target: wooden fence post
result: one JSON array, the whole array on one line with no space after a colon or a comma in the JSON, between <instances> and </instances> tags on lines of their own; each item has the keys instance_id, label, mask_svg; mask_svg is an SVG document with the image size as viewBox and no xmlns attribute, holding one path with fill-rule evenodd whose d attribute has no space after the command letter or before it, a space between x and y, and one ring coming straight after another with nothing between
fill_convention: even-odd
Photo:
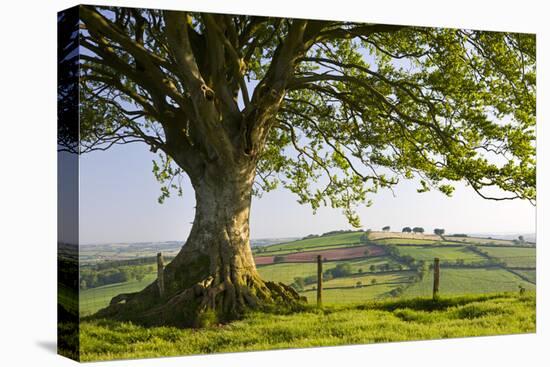
<instances>
[{"instance_id":1,"label":"wooden fence post","mask_svg":"<svg viewBox=\"0 0 550 367\"><path fill-rule=\"evenodd\" d=\"M440 274L440 259L436 257L435 259L434 257L433 276L434 276L433 283L433 300L437 300L439 296L439 292Z\"/></svg>"},{"instance_id":2,"label":"wooden fence post","mask_svg":"<svg viewBox=\"0 0 550 367\"><path fill-rule=\"evenodd\" d=\"M318 255L317 258L317 307L321 308L322 306L322 286L323 288L322 281L323 274L322 267L322 259L321 255Z\"/></svg>"},{"instance_id":3,"label":"wooden fence post","mask_svg":"<svg viewBox=\"0 0 550 367\"><path fill-rule=\"evenodd\" d=\"M160 297L164 296L164 266L162 254L160 251L157 255L157 283Z\"/></svg>"}]
</instances>

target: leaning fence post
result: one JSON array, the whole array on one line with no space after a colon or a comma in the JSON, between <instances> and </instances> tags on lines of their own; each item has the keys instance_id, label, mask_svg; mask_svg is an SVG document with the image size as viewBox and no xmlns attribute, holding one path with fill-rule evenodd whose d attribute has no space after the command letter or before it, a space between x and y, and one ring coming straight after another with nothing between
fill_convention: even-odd
<instances>
[{"instance_id":1,"label":"leaning fence post","mask_svg":"<svg viewBox=\"0 0 550 367\"><path fill-rule=\"evenodd\" d=\"M322 259L321 255L318 255L317 258L317 307L322 307Z\"/></svg>"},{"instance_id":2,"label":"leaning fence post","mask_svg":"<svg viewBox=\"0 0 550 367\"><path fill-rule=\"evenodd\" d=\"M439 296L439 292L440 274L440 259L436 257L435 259L434 257L433 276L434 276L433 283L433 300L437 300Z\"/></svg>"},{"instance_id":3,"label":"leaning fence post","mask_svg":"<svg viewBox=\"0 0 550 367\"><path fill-rule=\"evenodd\" d=\"M162 254L160 251L157 255L157 283L160 297L164 296L164 266Z\"/></svg>"}]
</instances>

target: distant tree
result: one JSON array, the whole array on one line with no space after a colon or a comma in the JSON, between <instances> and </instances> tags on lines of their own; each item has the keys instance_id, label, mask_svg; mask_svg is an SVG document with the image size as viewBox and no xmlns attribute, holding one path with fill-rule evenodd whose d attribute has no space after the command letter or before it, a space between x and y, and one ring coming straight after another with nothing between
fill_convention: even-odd
<instances>
[{"instance_id":1,"label":"distant tree","mask_svg":"<svg viewBox=\"0 0 550 367\"><path fill-rule=\"evenodd\" d=\"M359 268L357 272L359 273L363 273L363 269L361 268Z\"/></svg>"},{"instance_id":2,"label":"distant tree","mask_svg":"<svg viewBox=\"0 0 550 367\"><path fill-rule=\"evenodd\" d=\"M415 233L424 233L424 228L420 227L414 227L412 231Z\"/></svg>"},{"instance_id":3,"label":"distant tree","mask_svg":"<svg viewBox=\"0 0 550 367\"><path fill-rule=\"evenodd\" d=\"M371 272L374 272L376 268L375 265L370 265L369 269L370 269Z\"/></svg>"},{"instance_id":4,"label":"distant tree","mask_svg":"<svg viewBox=\"0 0 550 367\"><path fill-rule=\"evenodd\" d=\"M391 231L390 230L391 227L390 226L386 226L381 229L385 232Z\"/></svg>"},{"instance_id":5,"label":"distant tree","mask_svg":"<svg viewBox=\"0 0 550 367\"><path fill-rule=\"evenodd\" d=\"M404 227L402 230L403 233L411 233L412 231L413 230L409 227Z\"/></svg>"},{"instance_id":6,"label":"distant tree","mask_svg":"<svg viewBox=\"0 0 550 367\"><path fill-rule=\"evenodd\" d=\"M343 277L347 276L352 274L352 269L350 264L348 263L342 263L344 264L339 264L334 268L330 269L325 272L331 274L334 278Z\"/></svg>"},{"instance_id":7,"label":"distant tree","mask_svg":"<svg viewBox=\"0 0 550 367\"><path fill-rule=\"evenodd\" d=\"M278 263L283 262L285 261L285 257L281 255L278 255L274 256L274 263Z\"/></svg>"},{"instance_id":8,"label":"distant tree","mask_svg":"<svg viewBox=\"0 0 550 367\"><path fill-rule=\"evenodd\" d=\"M377 279L375 278L374 277L371 281L372 286L373 285L377 283Z\"/></svg>"},{"instance_id":9,"label":"distant tree","mask_svg":"<svg viewBox=\"0 0 550 367\"><path fill-rule=\"evenodd\" d=\"M359 281L356 283L356 287L358 288L362 287L362 283L363 282Z\"/></svg>"},{"instance_id":10,"label":"distant tree","mask_svg":"<svg viewBox=\"0 0 550 367\"><path fill-rule=\"evenodd\" d=\"M520 235L518 238L519 242L521 243L525 243L525 239L523 235Z\"/></svg>"},{"instance_id":11,"label":"distant tree","mask_svg":"<svg viewBox=\"0 0 550 367\"><path fill-rule=\"evenodd\" d=\"M441 236L445 233L445 230L441 228L435 228L434 230L434 234Z\"/></svg>"}]
</instances>

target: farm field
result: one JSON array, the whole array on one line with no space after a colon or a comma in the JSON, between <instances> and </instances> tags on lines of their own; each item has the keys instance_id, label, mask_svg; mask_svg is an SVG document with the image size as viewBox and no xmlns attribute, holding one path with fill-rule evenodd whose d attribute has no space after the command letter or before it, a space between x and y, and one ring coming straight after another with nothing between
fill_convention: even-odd
<instances>
[{"instance_id":1,"label":"farm field","mask_svg":"<svg viewBox=\"0 0 550 367\"><path fill-rule=\"evenodd\" d=\"M428 239L410 238L381 238L383 239L372 240L378 244L388 244L411 245L457 245L453 242L445 241L440 238L437 240Z\"/></svg>"},{"instance_id":2,"label":"farm field","mask_svg":"<svg viewBox=\"0 0 550 367\"><path fill-rule=\"evenodd\" d=\"M287 251L306 250L309 248L315 248L324 246L343 245L356 244L360 243L360 238L365 232L350 232L348 233L344 233L327 236L322 236L299 240L291 242L263 247L263 250L267 252L278 251L283 250Z\"/></svg>"},{"instance_id":3,"label":"farm field","mask_svg":"<svg viewBox=\"0 0 550 367\"><path fill-rule=\"evenodd\" d=\"M391 272L378 274L360 275L356 275L349 277L338 278L323 282L323 305L331 305L366 302L364 300L372 300L386 298L392 290L400 286L407 286L411 281L409 277L413 275L413 272L403 271L398 272ZM310 287L304 291L300 292L300 295L306 296L309 304L315 304L316 300L316 289ZM376 284L370 283L375 278ZM356 286L359 281L362 286Z\"/></svg>"},{"instance_id":4,"label":"farm field","mask_svg":"<svg viewBox=\"0 0 550 367\"><path fill-rule=\"evenodd\" d=\"M378 232L376 245L366 245L359 242L363 232L345 232L285 243L266 246L270 252L255 253L255 257L259 272L263 279L291 284L298 278L310 278L303 288L297 289L311 302L315 303L316 293L313 289L316 285L311 279L317 275L316 255L319 254L328 261L323 261L323 271L326 272L346 263L348 274L324 281L323 299L326 304L360 302L397 296L402 297L427 296L431 294L433 278L431 269L427 269L422 281L418 281L418 273L414 264L423 260L428 267L436 256L443 262L454 263L458 260L464 260L464 266L450 268L442 266L440 292L444 295L487 293L503 291L518 291L520 286L530 290L535 288L535 247L508 247L512 242L502 240L506 246L478 246L479 250L486 252L486 256L475 252L467 248L472 243L442 245L432 239L434 235L416 235L424 238L410 238L414 235L404 234L402 240L399 233ZM139 291L155 280L155 271L150 271L142 281L135 280L82 290L80 294L80 310L82 315L88 315L108 305L112 297L122 293ZM488 257L502 260L505 264L505 268L490 266ZM397 257L396 254L414 259L413 266ZM486 268L468 268L468 265L488 263ZM290 250L304 247L303 251ZM392 248L397 249L396 253L388 251ZM276 263L273 256L280 256ZM373 277L377 282L371 285ZM387 238L380 238L383 233ZM406 243L398 245L392 243Z\"/></svg>"},{"instance_id":5,"label":"farm field","mask_svg":"<svg viewBox=\"0 0 550 367\"><path fill-rule=\"evenodd\" d=\"M450 268L441 268L440 273L440 295L446 295L469 294L478 294L494 292L517 292L521 286L528 290L535 290L535 286L512 273L504 269L498 268L490 268L472 269L464 268L460 269ZM427 296L432 293L433 285L433 275L430 271L421 281L416 283L404 291L403 297Z\"/></svg>"},{"instance_id":6,"label":"farm field","mask_svg":"<svg viewBox=\"0 0 550 367\"><path fill-rule=\"evenodd\" d=\"M253 254L256 256L268 256L283 255L295 253L309 252L313 251L334 249L355 247L365 245L362 243L358 242L356 243L346 243L331 245L322 245L305 248L305 249L300 247L296 248L289 244L288 243L288 248L284 247L278 250L274 251L267 248L253 248Z\"/></svg>"},{"instance_id":7,"label":"farm field","mask_svg":"<svg viewBox=\"0 0 550 367\"><path fill-rule=\"evenodd\" d=\"M281 282L289 284L293 282L295 277L303 277L316 275L317 269L317 264L313 262L309 263L284 263L268 265L257 267L260 274L264 279L268 280ZM356 275L361 269L361 273L369 272L371 266L375 266L375 271L379 271L383 265L388 264L392 267L400 266L400 264L388 256L365 258L340 261L323 262L323 271L335 268L339 264L349 264L351 268L351 272Z\"/></svg>"},{"instance_id":8,"label":"farm field","mask_svg":"<svg viewBox=\"0 0 550 367\"><path fill-rule=\"evenodd\" d=\"M410 256L418 260L431 261L436 257L440 258L441 261L449 261L464 260L465 263L477 263L486 261L486 258L469 250L466 246L448 246L444 245L440 246L423 246L401 245L395 245L401 255Z\"/></svg>"},{"instance_id":9,"label":"farm field","mask_svg":"<svg viewBox=\"0 0 550 367\"><path fill-rule=\"evenodd\" d=\"M515 270L513 271L521 276L522 276L527 280L533 283L536 283L536 270Z\"/></svg>"},{"instance_id":10,"label":"farm field","mask_svg":"<svg viewBox=\"0 0 550 367\"><path fill-rule=\"evenodd\" d=\"M439 241L443 239L439 235L431 234L410 233L396 232L372 231L369 234L369 239L377 241L384 239L397 238L405 240L420 240L435 241Z\"/></svg>"},{"instance_id":11,"label":"farm field","mask_svg":"<svg viewBox=\"0 0 550 367\"><path fill-rule=\"evenodd\" d=\"M536 248L514 247L504 247L482 246L478 247L485 252L491 257L502 260L508 267L529 267L534 268L536 265Z\"/></svg>"},{"instance_id":12,"label":"farm field","mask_svg":"<svg viewBox=\"0 0 550 367\"><path fill-rule=\"evenodd\" d=\"M285 262L308 262L315 261L318 255L322 256L323 260L332 260L351 259L369 256L381 256L385 254L385 248L381 246L369 245L365 245L363 246L358 246L342 248L310 251L292 253L285 255L280 255ZM264 265L276 262L274 256L257 256L255 259L257 265Z\"/></svg>"},{"instance_id":13,"label":"farm field","mask_svg":"<svg viewBox=\"0 0 550 367\"><path fill-rule=\"evenodd\" d=\"M310 306L301 312L284 315L273 313L251 313L242 320L223 326L213 325L200 330L168 327L147 328L128 323L103 320L85 321L80 324L81 361L126 359L211 353L236 352L271 349L295 348L417 340L526 333L533 333L536 327L535 296L532 292L520 297L517 293L452 297L442 297L436 304L429 299L390 300L332 307L327 307L321 312Z\"/></svg>"},{"instance_id":14,"label":"farm field","mask_svg":"<svg viewBox=\"0 0 550 367\"><path fill-rule=\"evenodd\" d=\"M450 241L465 242L472 244L481 245L486 244L504 246L517 246L512 241L508 240L496 239L477 237L461 237L449 236L445 236L446 240Z\"/></svg>"},{"instance_id":15,"label":"farm field","mask_svg":"<svg viewBox=\"0 0 550 367\"><path fill-rule=\"evenodd\" d=\"M81 316L89 315L108 305L111 299L118 294L134 292L141 290L151 283L156 279L156 273L152 273L146 275L142 281L137 281L135 280L123 283L117 283L80 291L80 312Z\"/></svg>"}]
</instances>

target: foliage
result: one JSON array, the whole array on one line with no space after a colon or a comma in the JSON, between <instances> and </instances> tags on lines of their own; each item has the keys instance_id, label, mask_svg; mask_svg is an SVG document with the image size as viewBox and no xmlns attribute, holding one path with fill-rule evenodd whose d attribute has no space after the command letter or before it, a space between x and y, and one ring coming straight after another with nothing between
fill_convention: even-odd
<instances>
[{"instance_id":1,"label":"foliage","mask_svg":"<svg viewBox=\"0 0 550 367\"><path fill-rule=\"evenodd\" d=\"M81 267L80 272L80 279L81 289L93 288L116 283L123 283L132 280L142 281L146 275L154 272L154 267L150 265L133 266L129 266L122 266L114 268L100 269L92 267Z\"/></svg>"},{"instance_id":2,"label":"foliage","mask_svg":"<svg viewBox=\"0 0 550 367\"><path fill-rule=\"evenodd\" d=\"M297 195L298 201L316 210L323 205L340 208L354 227L361 225L354 209L357 204L369 205L372 196L381 189L394 187L401 180L416 179L421 193L433 189L452 196L455 182L463 181L484 198L497 200L524 199L534 202L536 196L535 137L536 52L534 35L468 30L289 19L124 8L85 6L80 8L82 23L80 34L81 58L81 140L83 152L137 141L146 143L165 160L152 169L163 186L160 201L168 196L172 187L179 188L172 178L184 173L199 178L209 166L230 167L243 162L254 169L256 194L282 186Z\"/></svg>"}]
</instances>

